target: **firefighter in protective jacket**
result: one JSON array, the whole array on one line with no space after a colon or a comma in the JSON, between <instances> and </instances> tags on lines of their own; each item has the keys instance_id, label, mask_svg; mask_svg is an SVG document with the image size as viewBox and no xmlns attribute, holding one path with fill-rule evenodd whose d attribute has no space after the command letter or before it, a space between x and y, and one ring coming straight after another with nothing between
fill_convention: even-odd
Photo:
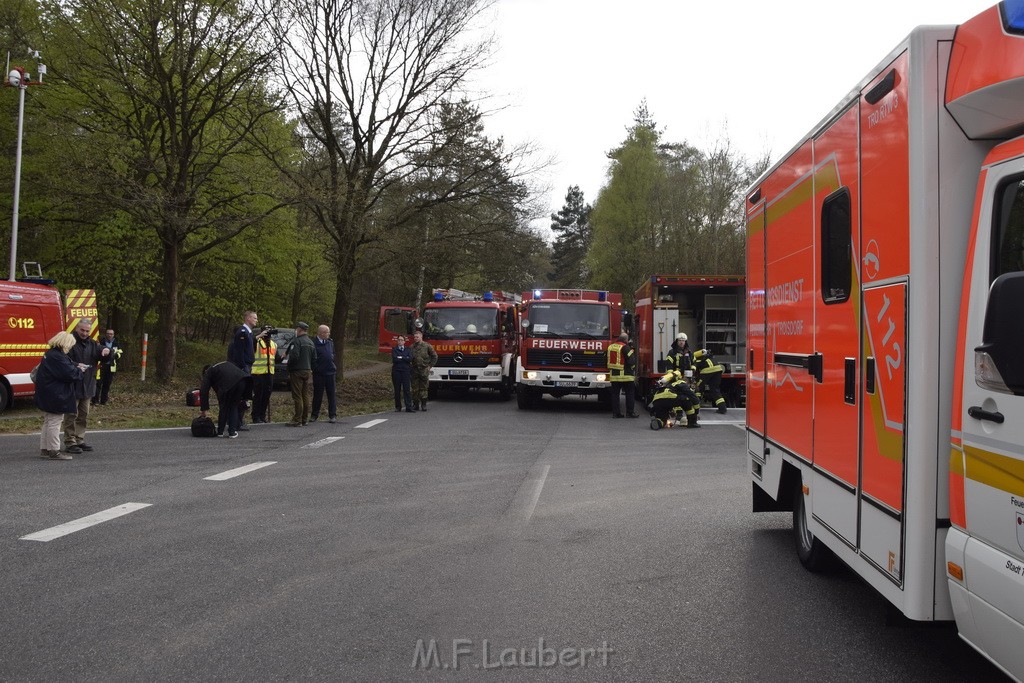
<instances>
[{"instance_id":1,"label":"firefighter in protective jacket","mask_svg":"<svg viewBox=\"0 0 1024 683\"><path fill-rule=\"evenodd\" d=\"M677 334L670 350L666 358L668 371L677 371L684 372L690 370L692 365L692 354L688 344L688 336L684 333Z\"/></svg>"},{"instance_id":2,"label":"firefighter in protective jacket","mask_svg":"<svg viewBox=\"0 0 1024 683\"><path fill-rule=\"evenodd\" d=\"M678 407L687 417L687 428L699 428L698 420L699 400L687 384L682 372L674 371L668 373L659 380L650 406L657 424L652 423L652 429L668 424L672 412Z\"/></svg>"},{"instance_id":3,"label":"firefighter in protective jacket","mask_svg":"<svg viewBox=\"0 0 1024 683\"><path fill-rule=\"evenodd\" d=\"M626 415L635 418L640 416L635 410L635 380L636 356L635 351L630 343L628 334L624 332L619 335L617 342L612 343L607 349L611 386L611 400L613 417L618 418L624 417L621 411L620 402L620 394L624 389L626 400Z\"/></svg>"},{"instance_id":4,"label":"firefighter in protective jacket","mask_svg":"<svg viewBox=\"0 0 1024 683\"><path fill-rule=\"evenodd\" d=\"M723 414L727 413L726 402L721 393L721 380L724 368L721 364L717 364L709 352L705 349L700 349L694 353L694 375L698 383L698 390L704 398L708 400L710 404L716 407L718 412Z\"/></svg>"}]
</instances>

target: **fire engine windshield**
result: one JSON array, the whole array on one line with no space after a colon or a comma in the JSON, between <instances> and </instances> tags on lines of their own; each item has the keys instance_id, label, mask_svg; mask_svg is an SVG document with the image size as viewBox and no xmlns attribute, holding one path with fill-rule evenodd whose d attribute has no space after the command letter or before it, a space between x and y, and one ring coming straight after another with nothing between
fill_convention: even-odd
<instances>
[{"instance_id":1,"label":"fire engine windshield","mask_svg":"<svg viewBox=\"0 0 1024 683\"><path fill-rule=\"evenodd\" d=\"M530 324L526 331L527 336L534 337L584 338L609 338L609 309L606 305L573 303L534 303L529 307L528 314Z\"/></svg>"},{"instance_id":2,"label":"fire engine windshield","mask_svg":"<svg viewBox=\"0 0 1024 683\"><path fill-rule=\"evenodd\" d=\"M423 315L425 339L498 339L499 331L497 310L493 307L444 307L442 308L428 308Z\"/></svg>"}]
</instances>

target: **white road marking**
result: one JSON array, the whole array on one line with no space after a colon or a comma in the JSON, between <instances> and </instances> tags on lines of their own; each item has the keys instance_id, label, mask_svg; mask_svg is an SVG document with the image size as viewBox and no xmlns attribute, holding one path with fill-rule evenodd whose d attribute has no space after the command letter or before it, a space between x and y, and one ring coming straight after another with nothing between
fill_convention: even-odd
<instances>
[{"instance_id":1,"label":"white road marking","mask_svg":"<svg viewBox=\"0 0 1024 683\"><path fill-rule=\"evenodd\" d=\"M130 513L150 506L153 504L139 503L126 503L95 514L24 536L19 539L24 540L47 542Z\"/></svg>"},{"instance_id":2,"label":"white road marking","mask_svg":"<svg viewBox=\"0 0 1024 683\"><path fill-rule=\"evenodd\" d=\"M543 488L547 476L550 469L550 465L545 465L542 472L535 485L535 489L531 495L529 502L525 510L522 522L524 527L528 524L534 512Z\"/></svg>"},{"instance_id":3,"label":"white road marking","mask_svg":"<svg viewBox=\"0 0 1024 683\"><path fill-rule=\"evenodd\" d=\"M230 470L204 478L204 480L217 481L222 481L233 478L252 471L276 464L276 461L269 461L265 462L258 462L248 465Z\"/></svg>"},{"instance_id":4,"label":"white road marking","mask_svg":"<svg viewBox=\"0 0 1024 683\"><path fill-rule=\"evenodd\" d=\"M332 437L328 437L312 443L304 445L300 448L307 449L316 449L342 439L346 437L340 436L336 436Z\"/></svg>"},{"instance_id":5,"label":"white road marking","mask_svg":"<svg viewBox=\"0 0 1024 683\"><path fill-rule=\"evenodd\" d=\"M367 429L382 423L386 422L388 419L375 419L359 425L357 425L353 428L360 429Z\"/></svg>"}]
</instances>

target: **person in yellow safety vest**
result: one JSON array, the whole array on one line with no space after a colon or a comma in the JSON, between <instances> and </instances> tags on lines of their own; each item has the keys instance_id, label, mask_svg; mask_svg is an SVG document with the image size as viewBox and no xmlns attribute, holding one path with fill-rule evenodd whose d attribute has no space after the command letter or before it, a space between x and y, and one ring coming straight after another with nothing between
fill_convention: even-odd
<instances>
[{"instance_id":1,"label":"person in yellow safety vest","mask_svg":"<svg viewBox=\"0 0 1024 683\"><path fill-rule=\"evenodd\" d=\"M652 428L659 428L667 424L673 410L680 407L687 417L687 428L699 428L698 420L699 400L687 385L682 372L673 370L658 380L657 387L650 406L657 424L652 423Z\"/></svg>"},{"instance_id":2,"label":"person in yellow safety vest","mask_svg":"<svg viewBox=\"0 0 1024 683\"><path fill-rule=\"evenodd\" d=\"M711 405L715 406L718 412L724 415L727 411L726 402L721 393L721 380L724 368L721 364L717 364L709 352L705 349L700 349L694 353L694 375L698 382L698 388L703 398L707 399Z\"/></svg>"},{"instance_id":3,"label":"person in yellow safety vest","mask_svg":"<svg viewBox=\"0 0 1024 683\"><path fill-rule=\"evenodd\" d=\"M626 414L630 417L635 418L640 416L635 410L635 380L636 356L635 351L629 341L628 334L624 332L619 335L618 340L610 345L607 350L608 366L610 371L611 391L611 400L613 417L620 418L624 417L620 408L620 394L625 390L626 404Z\"/></svg>"},{"instance_id":4,"label":"person in yellow safety vest","mask_svg":"<svg viewBox=\"0 0 1024 683\"><path fill-rule=\"evenodd\" d=\"M270 398L272 394L277 346L271 336L267 335L256 340L254 362L251 370L253 395L252 418L252 423L265 423L270 422Z\"/></svg>"}]
</instances>

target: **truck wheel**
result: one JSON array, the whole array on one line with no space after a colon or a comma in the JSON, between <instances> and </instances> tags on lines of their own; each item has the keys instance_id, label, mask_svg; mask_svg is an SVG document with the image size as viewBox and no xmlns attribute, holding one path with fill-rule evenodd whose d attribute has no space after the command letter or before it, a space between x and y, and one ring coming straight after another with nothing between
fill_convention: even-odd
<instances>
[{"instance_id":1,"label":"truck wheel","mask_svg":"<svg viewBox=\"0 0 1024 683\"><path fill-rule=\"evenodd\" d=\"M12 399L10 390L4 382L0 381L0 414L9 407Z\"/></svg>"},{"instance_id":2,"label":"truck wheel","mask_svg":"<svg viewBox=\"0 0 1024 683\"><path fill-rule=\"evenodd\" d=\"M439 388L434 384L428 384L428 400L436 400L439 392Z\"/></svg>"},{"instance_id":3,"label":"truck wheel","mask_svg":"<svg viewBox=\"0 0 1024 683\"><path fill-rule=\"evenodd\" d=\"M499 387L499 396L500 400L505 401L509 400L511 397L513 389L508 381L502 381Z\"/></svg>"},{"instance_id":4,"label":"truck wheel","mask_svg":"<svg viewBox=\"0 0 1024 683\"><path fill-rule=\"evenodd\" d=\"M813 534L810 530L807 523L807 512L805 504L805 497L802 491L802 487L798 486L796 490L793 508L793 527L798 557L802 565L811 572L820 573L825 572L833 567L836 559L834 554L818 539Z\"/></svg>"},{"instance_id":5,"label":"truck wheel","mask_svg":"<svg viewBox=\"0 0 1024 683\"><path fill-rule=\"evenodd\" d=\"M532 397L528 388L521 385L516 386L517 407L524 410L532 408Z\"/></svg>"}]
</instances>

